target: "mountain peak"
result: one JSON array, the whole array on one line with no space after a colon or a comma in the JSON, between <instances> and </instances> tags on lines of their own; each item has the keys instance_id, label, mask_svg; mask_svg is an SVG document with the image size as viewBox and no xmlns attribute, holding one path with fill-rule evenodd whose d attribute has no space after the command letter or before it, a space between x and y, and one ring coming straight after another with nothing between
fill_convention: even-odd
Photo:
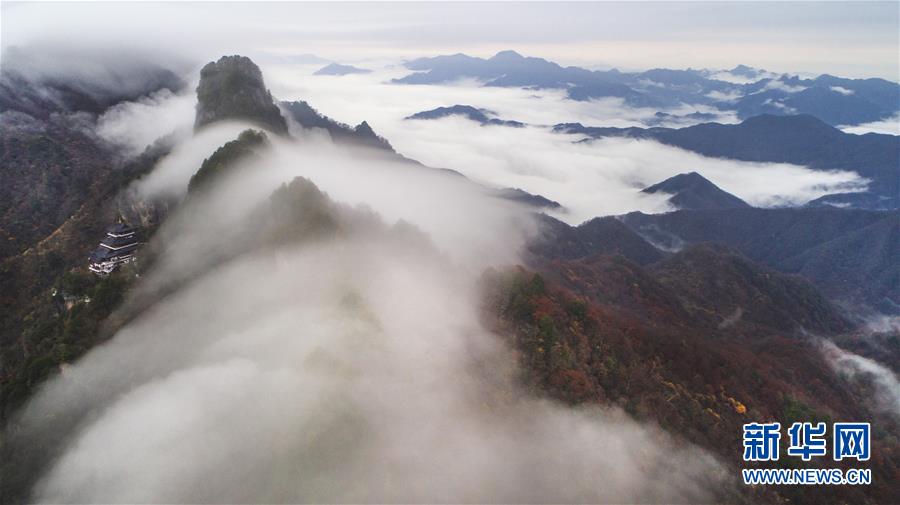
<instances>
[{"instance_id":1,"label":"mountain peak","mask_svg":"<svg viewBox=\"0 0 900 505\"><path fill-rule=\"evenodd\" d=\"M489 118L486 115L492 112L468 105L458 104L447 107L440 107L426 111L419 112L409 116L405 119L435 119L454 115L466 117L474 121L481 123L487 122Z\"/></svg>"},{"instance_id":2,"label":"mountain peak","mask_svg":"<svg viewBox=\"0 0 900 505\"><path fill-rule=\"evenodd\" d=\"M247 120L278 134L287 134L287 125L265 84L259 67L248 57L236 55L221 57L218 61L207 63L200 72L200 80L197 90L198 102L196 108L195 129L214 122L230 119Z\"/></svg>"},{"instance_id":3,"label":"mountain peak","mask_svg":"<svg viewBox=\"0 0 900 505\"><path fill-rule=\"evenodd\" d=\"M762 71L746 65L739 64L732 69L728 72L734 75L746 77L750 78L754 78L758 76Z\"/></svg>"},{"instance_id":4,"label":"mountain peak","mask_svg":"<svg viewBox=\"0 0 900 505\"><path fill-rule=\"evenodd\" d=\"M691 172L676 175L641 191L650 194L660 193L671 194L669 202L680 209L709 209L746 208L751 206L739 198L721 189L697 172Z\"/></svg>"},{"instance_id":5,"label":"mountain peak","mask_svg":"<svg viewBox=\"0 0 900 505\"><path fill-rule=\"evenodd\" d=\"M524 56L517 52L513 50L505 50L497 53L488 61L511 61L524 59Z\"/></svg>"},{"instance_id":6,"label":"mountain peak","mask_svg":"<svg viewBox=\"0 0 900 505\"><path fill-rule=\"evenodd\" d=\"M700 184L703 185L713 185L713 183L698 173L693 171L676 175L656 185L657 187L668 183L669 186L680 186L682 189Z\"/></svg>"},{"instance_id":7,"label":"mountain peak","mask_svg":"<svg viewBox=\"0 0 900 505\"><path fill-rule=\"evenodd\" d=\"M457 104L449 107L440 107L426 111L422 111L407 117L404 119L411 120L426 120L454 116L464 117L483 125L506 126L519 128L526 125L521 122L496 118L496 112L486 109L478 108L468 105Z\"/></svg>"},{"instance_id":8,"label":"mountain peak","mask_svg":"<svg viewBox=\"0 0 900 505\"><path fill-rule=\"evenodd\" d=\"M369 146L393 151L393 149L387 141L387 140L377 134L366 121L363 121L353 129L358 140L362 143Z\"/></svg>"},{"instance_id":9,"label":"mountain peak","mask_svg":"<svg viewBox=\"0 0 900 505\"><path fill-rule=\"evenodd\" d=\"M366 74L371 72L371 70L357 67L350 65L346 65L333 62L318 70L312 75L318 75L339 76L355 74Z\"/></svg>"}]
</instances>

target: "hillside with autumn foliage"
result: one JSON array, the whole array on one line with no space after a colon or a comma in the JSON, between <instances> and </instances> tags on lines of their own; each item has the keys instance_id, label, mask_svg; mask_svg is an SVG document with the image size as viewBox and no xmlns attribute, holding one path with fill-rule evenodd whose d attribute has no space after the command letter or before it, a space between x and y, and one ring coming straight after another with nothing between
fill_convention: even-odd
<instances>
[{"instance_id":1,"label":"hillside with autumn foliage","mask_svg":"<svg viewBox=\"0 0 900 505\"><path fill-rule=\"evenodd\" d=\"M747 490L751 501L831 502L837 497L845 503L889 503L898 501L897 489L892 483L900 468L897 419L871 408L871 384L847 382L837 376L823 357L816 340L799 335L794 329L797 320L819 323L823 338L843 328L842 318L806 282L763 270L764 295L754 296L752 309L756 315L715 324L715 305L699 306L695 294L674 289L702 285L704 276L721 274L710 265L691 267L690 256L714 257L726 264L736 261L733 252L713 248L687 252L660 266L646 269L619 256L600 256L581 261L554 261L544 264L539 273L522 268L485 273L485 318L514 348L522 368L521 379L532 391L571 405L617 405L639 420L652 422L714 452L735 469L749 465L742 462L741 426L752 421L780 421L785 428L795 421L827 421L864 418L874 420L873 446L879 447L870 464L875 476L872 488L809 489ZM776 293L795 291L812 298L805 304L786 308ZM704 294L723 305L722 291ZM783 459L780 465L791 465L790 459Z\"/></svg>"}]
</instances>

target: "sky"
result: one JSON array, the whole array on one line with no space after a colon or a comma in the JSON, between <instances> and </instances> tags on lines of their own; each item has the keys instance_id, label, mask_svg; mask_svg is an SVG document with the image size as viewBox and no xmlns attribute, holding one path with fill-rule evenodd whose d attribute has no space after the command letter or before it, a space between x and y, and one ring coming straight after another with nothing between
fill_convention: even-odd
<instances>
[{"instance_id":1,"label":"sky","mask_svg":"<svg viewBox=\"0 0 900 505\"><path fill-rule=\"evenodd\" d=\"M2 2L2 47L57 43L107 47L114 40L117 47L153 48L191 59L207 60L225 53L239 52L253 56L311 54L345 62L389 60L458 52L486 57L504 48L584 67L635 70L657 67L676 68L730 68L740 63L779 72L830 73L848 77L881 77L898 81L898 21L900 10L899 2L723 2L475 3L239 3L32 3Z\"/></svg>"}]
</instances>

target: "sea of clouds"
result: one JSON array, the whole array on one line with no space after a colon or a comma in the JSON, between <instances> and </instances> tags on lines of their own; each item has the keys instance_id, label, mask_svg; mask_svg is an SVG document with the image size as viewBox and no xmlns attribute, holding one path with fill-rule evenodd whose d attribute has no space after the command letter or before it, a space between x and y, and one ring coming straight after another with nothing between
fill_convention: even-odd
<instances>
[{"instance_id":1,"label":"sea of clouds","mask_svg":"<svg viewBox=\"0 0 900 505\"><path fill-rule=\"evenodd\" d=\"M824 172L782 163L756 163L706 157L654 141L617 138L580 142L584 137L552 132L552 125L573 121L592 126L631 127L653 119L656 109L631 108L618 99L578 102L566 99L562 91L483 87L470 80L447 85L413 86L390 83L391 79L409 72L399 65L378 63L371 74L340 76L312 76L318 65L270 64L263 67L270 89L280 100L305 100L323 114L352 126L366 120L378 133L388 139L398 152L432 167L452 169L486 186L519 188L555 200L565 207L553 215L574 225L597 216L621 214L632 211L657 212L672 210L664 194L648 195L639 190L677 174L694 171L755 206L765 207L801 204L830 193L864 191L868 181L849 171ZM165 129L189 128L193 120L191 94L151 97L157 107L149 108L146 101L121 106L101 119L101 133L139 151L148 138ZM460 103L490 110L500 118L525 122L527 127L483 126L458 116L436 120L405 120L407 116L421 111ZM157 131L127 131L134 118L142 118L141 124L158 125ZM683 115L696 109L685 106L667 112ZM720 122L736 122L732 113L720 113Z\"/></svg>"}]
</instances>

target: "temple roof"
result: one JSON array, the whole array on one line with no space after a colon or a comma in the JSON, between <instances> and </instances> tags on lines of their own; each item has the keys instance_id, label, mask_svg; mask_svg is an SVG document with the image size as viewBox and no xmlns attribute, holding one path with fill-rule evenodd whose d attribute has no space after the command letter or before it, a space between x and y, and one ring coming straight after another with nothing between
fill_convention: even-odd
<instances>
[{"instance_id":1,"label":"temple roof","mask_svg":"<svg viewBox=\"0 0 900 505\"><path fill-rule=\"evenodd\" d=\"M108 248L118 249L132 244L137 245L137 239L133 235L129 237L115 236L108 236L101 241L101 244L110 247Z\"/></svg>"},{"instance_id":2,"label":"temple roof","mask_svg":"<svg viewBox=\"0 0 900 505\"><path fill-rule=\"evenodd\" d=\"M131 255L137 248L139 244L135 243L121 249L115 250L100 246L92 252L89 257L91 262L101 262L111 260L123 256Z\"/></svg>"},{"instance_id":3,"label":"temple roof","mask_svg":"<svg viewBox=\"0 0 900 505\"><path fill-rule=\"evenodd\" d=\"M117 235L124 235L134 233L134 229L126 224L122 223L117 223L107 228L107 233Z\"/></svg>"}]
</instances>

